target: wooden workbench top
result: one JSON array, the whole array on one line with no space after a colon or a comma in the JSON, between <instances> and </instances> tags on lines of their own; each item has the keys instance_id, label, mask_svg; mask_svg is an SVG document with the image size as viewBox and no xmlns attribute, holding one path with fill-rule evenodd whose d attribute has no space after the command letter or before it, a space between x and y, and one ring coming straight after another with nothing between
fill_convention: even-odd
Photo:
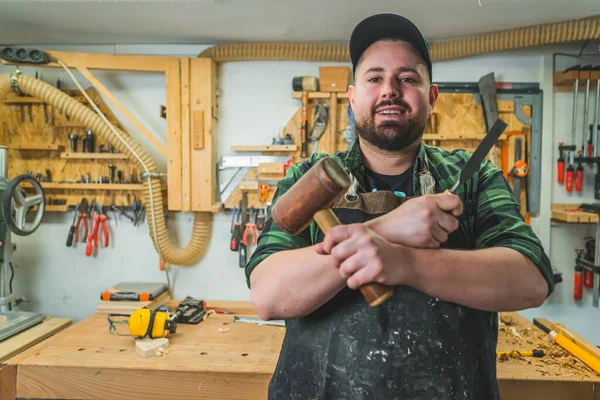
<instances>
[{"instance_id":1,"label":"wooden workbench top","mask_svg":"<svg viewBox=\"0 0 600 400\"><path fill-rule=\"evenodd\" d=\"M142 358L137 355L133 337L111 334L105 314L96 314L62 331L41 343L5 362L7 369L0 370L0 377L6 386L6 379L15 379L16 387L13 393L0 392L3 398L68 398L89 399L96 398L127 399L137 398L152 399L179 398L212 399L230 398L265 399L268 383L275 368L284 334L284 327L233 322L234 315L256 316L247 302L208 302L209 307L232 310L235 314L214 314L198 325L178 325L176 334L171 335L168 353L161 357ZM593 399L593 385L600 382L600 378L591 372L581 363L572 367L547 367L535 360L512 359L498 362L498 377L504 399L531 399L533 394L545 393L545 399ZM507 340L499 340L499 350L510 350L512 346L509 335ZM529 322L516 315L515 320L520 330ZM128 329L123 323L117 330L125 333ZM557 362L572 362L568 357ZM575 374L579 370L588 372Z\"/></svg>"}]
</instances>

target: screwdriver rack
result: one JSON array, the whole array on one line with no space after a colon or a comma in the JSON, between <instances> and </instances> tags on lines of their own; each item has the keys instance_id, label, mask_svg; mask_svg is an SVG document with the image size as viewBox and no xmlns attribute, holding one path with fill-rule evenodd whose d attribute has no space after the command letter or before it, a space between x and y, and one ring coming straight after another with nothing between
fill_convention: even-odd
<instances>
[{"instance_id":1,"label":"screwdriver rack","mask_svg":"<svg viewBox=\"0 0 600 400\"><path fill-rule=\"evenodd\" d=\"M36 98L10 94L5 98L0 100L0 145L7 146L9 150L8 175L9 179L22 174L29 174L39 181L44 190L47 200L46 211L65 212L77 205L84 196L89 201L94 200L106 206L112 204L123 207L129 207L134 196L140 201L144 187L139 180L139 172L132 161L123 154L117 152L107 143L101 141L93 132L89 132L84 125L50 105ZM123 132L122 126L94 89L90 88L85 91L111 123ZM61 90L86 106L88 100L77 90ZM95 141L93 146L88 147L88 137Z\"/></svg>"}]
</instances>

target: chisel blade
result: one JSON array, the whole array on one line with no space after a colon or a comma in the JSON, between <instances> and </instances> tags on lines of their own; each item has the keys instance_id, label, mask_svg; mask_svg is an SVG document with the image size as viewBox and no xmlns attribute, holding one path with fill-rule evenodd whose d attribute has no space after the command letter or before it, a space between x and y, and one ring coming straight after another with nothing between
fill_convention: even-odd
<instances>
[{"instance_id":1,"label":"chisel blade","mask_svg":"<svg viewBox=\"0 0 600 400\"><path fill-rule=\"evenodd\" d=\"M497 119L486 136L481 142L463 169L461 170L459 178L452 188L445 192L455 193L456 189L463 184L469 179L471 178L475 171L477 171L481 163L497 140L507 127L506 123L500 119Z\"/></svg>"}]
</instances>

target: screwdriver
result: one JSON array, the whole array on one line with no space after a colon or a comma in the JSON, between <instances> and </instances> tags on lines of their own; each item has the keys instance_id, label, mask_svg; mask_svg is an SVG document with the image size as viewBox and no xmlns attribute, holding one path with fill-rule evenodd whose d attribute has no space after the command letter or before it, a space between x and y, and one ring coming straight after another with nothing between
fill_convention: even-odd
<instances>
[{"instance_id":1,"label":"screwdriver","mask_svg":"<svg viewBox=\"0 0 600 400\"><path fill-rule=\"evenodd\" d=\"M69 229L68 237L66 242L66 246L69 247L72 245L75 231L75 227L77 216L78 216L79 204L78 205L75 210L74 217L71 227Z\"/></svg>"},{"instance_id":2,"label":"screwdriver","mask_svg":"<svg viewBox=\"0 0 600 400\"><path fill-rule=\"evenodd\" d=\"M230 250L233 251L237 251L240 249L241 235L241 228L240 213L238 213L236 221L234 223L233 227L231 240L230 245Z\"/></svg>"}]
</instances>

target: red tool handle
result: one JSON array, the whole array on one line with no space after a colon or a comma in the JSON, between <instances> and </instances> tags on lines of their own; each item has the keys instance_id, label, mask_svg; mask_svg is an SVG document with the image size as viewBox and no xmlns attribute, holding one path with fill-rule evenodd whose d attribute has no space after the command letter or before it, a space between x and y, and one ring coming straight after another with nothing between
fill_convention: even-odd
<instances>
[{"instance_id":1,"label":"red tool handle","mask_svg":"<svg viewBox=\"0 0 600 400\"><path fill-rule=\"evenodd\" d=\"M585 287L588 288L592 288L593 286L593 274L591 271L585 270L584 273L584 279Z\"/></svg>"},{"instance_id":2,"label":"red tool handle","mask_svg":"<svg viewBox=\"0 0 600 400\"><path fill-rule=\"evenodd\" d=\"M577 168L576 175L576 191L581 191L583 186L583 168L584 167L580 166Z\"/></svg>"},{"instance_id":3,"label":"red tool handle","mask_svg":"<svg viewBox=\"0 0 600 400\"><path fill-rule=\"evenodd\" d=\"M106 216L102 215L100 217L100 221L102 228L103 237L104 241L104 247L108 247L109 245L109 234L106 222Z\"/></svg>"},{"instance_id":4,"label":"red tool handle","mask_svg":"<svg viewBox=\"0 0 600 400\"><path fill-rule=\"evenodd\" d=\"M577 269L574 275L574 299L577 300L581 300L582 298L582 271L578 270Z\"/></svg>"},{"instance_id":5,"label":"red tool handle","mask_svg":"<svg viewBox=\"0 0 600 400\"><path fill-rule=\"evenodd\" d=\"M250 228L250 223L247 223L244 231L243 236L242 242L246 247L248 244L248 235Z\"/></svg>"},{"instance_id":6,"label":"red tool handle","mask_svg":"<svg viewBox=\"0 0 600 400\"><path fill-rule=\"evenodd\" d=\"M240 242L241 238L241 224L238 222L236 222L233 227L233 231L230 243L230 250L232 251L236 251L236 253L239 249Z\"/></svg>"},{"instance_id":7,"label":"red tool handle","mask_svg":"<svg viewBox=\"0 0 600 400\"><path fill-rule=\"evenodd\" d=\"M569 166L567 169L566 180L566 188L567 192L571 192L573 188L573 179L574 171L572 166Z\"/></svg>"},{"instance_id":8,"label":"red tool handle","mask_svg":"<svg viewBox=\"0 0 600 400\"><path fill-rule=\"evenodd\" d=\"M557 171L558 181L559 183L563 183L565 178L565 167L564 160L559 159L558 162L558 167Z\"/></svg>"},{"instance_id":9,"label":"red tool handle","mask_svg":"<svg viewBox=\"0 0 600 400\"><path fill-rule=\"evenodd\" d=\"M590 157L590 159L593 155L593 146L591 141L588 141L587 146L587 157Z\"/></svg>"},{"instance_id":10,"label":"red tool handle","mask_svg":"<svg viewBox=\"0 0 600 400\"><path fill-rule=\"evenodd\" d=\"M88 256L88 257L92 255L93 246L92 241L93 243L93 238L91 233L90 235L88 235L86 247L86 256Z\"/></svg>"}]
</instances>

